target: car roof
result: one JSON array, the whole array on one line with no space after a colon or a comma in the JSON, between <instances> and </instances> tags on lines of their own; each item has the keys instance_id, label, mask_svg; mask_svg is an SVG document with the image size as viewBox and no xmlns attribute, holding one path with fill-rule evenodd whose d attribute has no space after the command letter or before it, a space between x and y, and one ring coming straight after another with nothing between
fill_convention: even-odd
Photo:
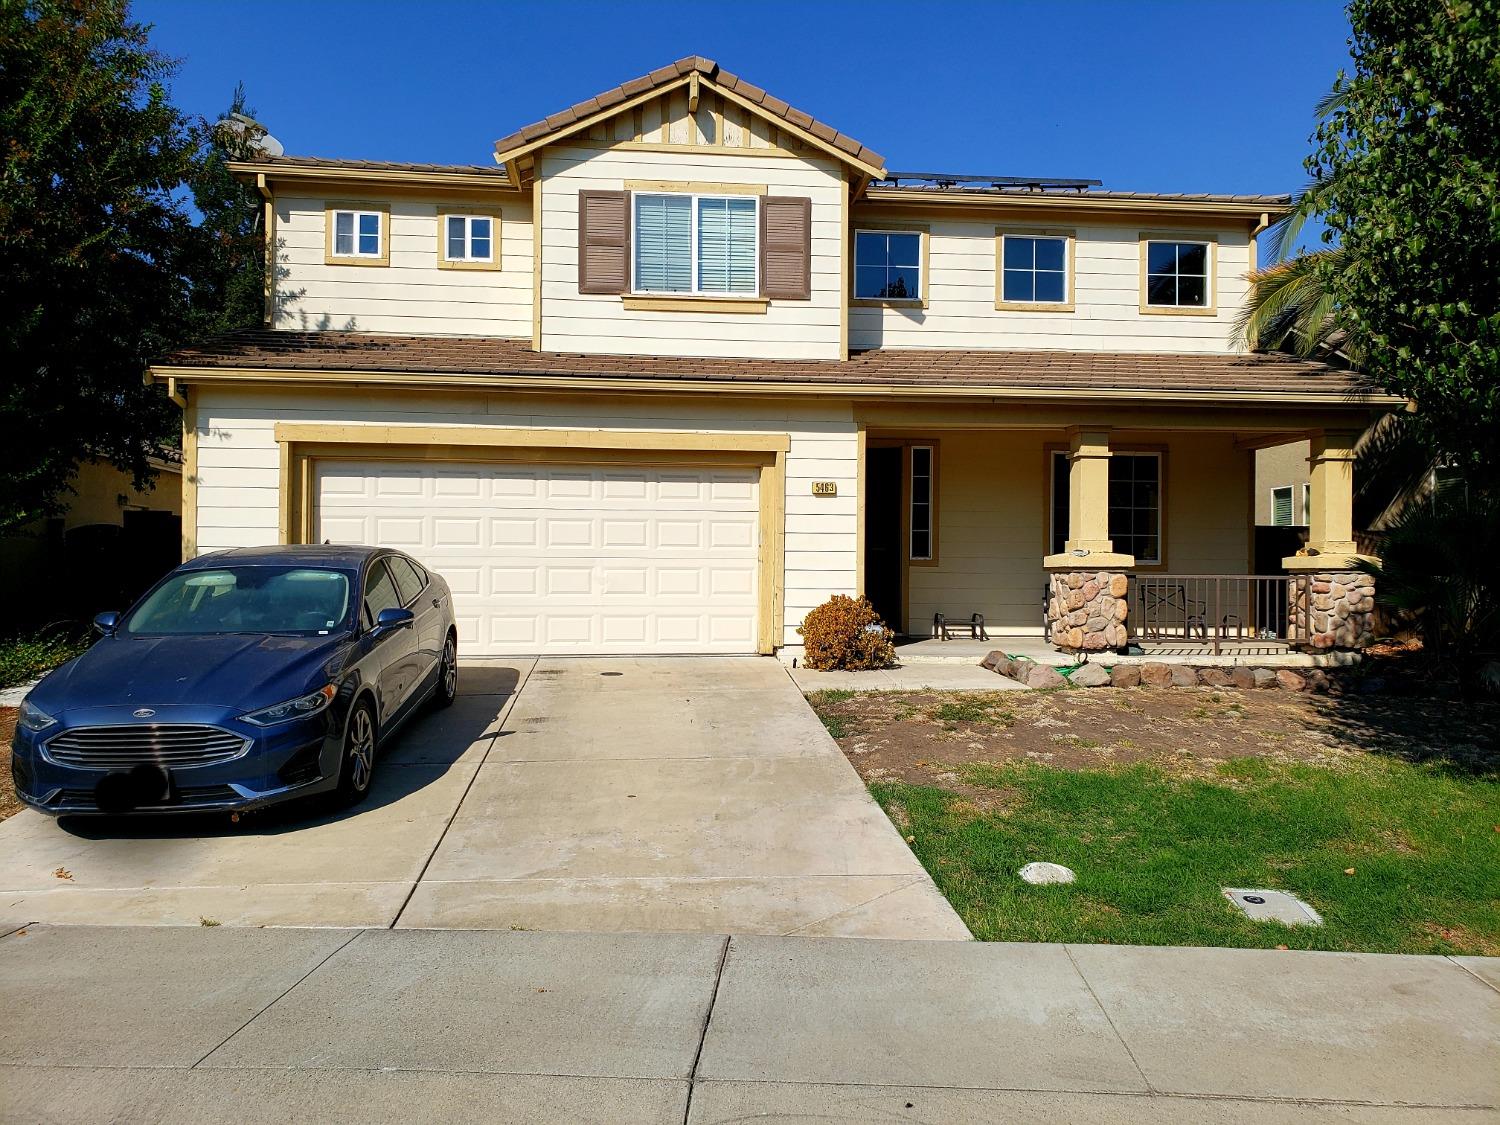
<instances>
[{"instance_id":1,"label":"car roof","mask_svg":"<svg viewBox=\"0 0 1500 1125\"><path fill-rule=\"evenodd\" d=\"M390 553L388 549L361 545L291 545L237 548L199 556L182 564L182 568L195 569L226 565L274 565L305 564L334 568L358 569L369 559L377 554Z\"/></svg>"}]
</instances>

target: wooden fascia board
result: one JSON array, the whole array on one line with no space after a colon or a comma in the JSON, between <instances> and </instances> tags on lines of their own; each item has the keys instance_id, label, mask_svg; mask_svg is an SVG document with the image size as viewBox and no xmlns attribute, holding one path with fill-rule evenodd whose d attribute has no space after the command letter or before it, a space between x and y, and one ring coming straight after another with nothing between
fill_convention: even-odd
<instances>
[{"instance_id":1,"label":"wooden fascia board","mask_svg":"<svg viewBox=\"0 0 1500 1125\"><path fill-rule=\"evenodd\" d=\"M494 158L509 169L517 159L558 143L579 132L585 132L595 124L612 118L687 85L689 80L685 74L676 78L581 118L528 142L503 150L496 146Z\"/></svg>"},{"instance_id":2,"label":"wooden fascia board","mask_svg":"<svg viewBox=\"0 0 1500 1125\"><path fill-rule=\"evenodd\" d=\"M694 71L621 102L574 121L532 141L504 150L496 149L495 158L509 169L516 159L546 147L561 143L569 137L653 99L690 85L692 77L698 77L698 72ZM852 155L778 115L770 113L753 101L723 87L703 75L699 81L700 90L709 90L755 114L776 128L794 135L813 147L872 178L878 179L885 174L885 169L859 160ZM739 149L725 149L726 155L742 154ZM744 149L743 154L754 155L754 149Z\"/></svg>"},{"instance_id":3,"label":"wooden fascia board","mask_svg":"<svg viewBox=\"0 0 1500 1125\"><path fill-rule=\"evenodd\" d=\"M333 187L366 186L374 184L397 186L409 185L430 188L444 188L509 192L515 190L505 178L468 173L341 168L326 166L282 166L251 162L230 162L228 167L238 179L258 186L263 182L273 188L278 182L323 185Z\"/></svg>"},{"instance_id":4,"label":"wooden fascia board","mask_svg":"<svg viewBox=\"0 0 1500 1125\"><path fill-rule=\"evenodd\" d=\"M927 384L894 384L764 383L641 377L560 376L522 373L508 374L362 371L356 370L322 371L261 368L204 368L157 366L150 370L156 378L174 378L180 383L252 383L273 386L402 386L426 390L459 390L471 392L519 390L568 394L576 391L661 394L685 393L769 398L815 396L831 398L947 401L957 399L1008 402L1144 401L1230 408L1250 404L1292 405L1339 411L1367 411L1404 403L1400 398L1384 395L1357 398L1301 395L1283 392L1196 392L1122 388L1068 389L1021 388L987 385L937 387Z\"/></svg>"}]
</instances>

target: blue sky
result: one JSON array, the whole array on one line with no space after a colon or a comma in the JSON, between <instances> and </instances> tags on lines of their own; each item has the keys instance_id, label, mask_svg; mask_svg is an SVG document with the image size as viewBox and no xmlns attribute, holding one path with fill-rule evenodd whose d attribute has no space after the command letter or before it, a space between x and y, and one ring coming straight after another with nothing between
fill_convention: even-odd
<instances>
[{"instance_id":1,"label":"blue sky","mask_svg":"<svg viewBox=\"0 0 1500 1125\"><path fill-rule=\"evenodd\" d=\"M1347 61L1347 22L1338 0L1078 0L947 3L823 0L673 3L582 0L393 3L385 0L136 0L135 17L154 26L155 45L183 62L172 92L184 110L217 117L241 79L260 118L293 154L456 163L486 163L495 137L684 55L703 54L879 151L893 170L1097 178L1116 189L1172 191L1289 191L1301 185L1314 104Z\"/></svg>"}]
</instances>

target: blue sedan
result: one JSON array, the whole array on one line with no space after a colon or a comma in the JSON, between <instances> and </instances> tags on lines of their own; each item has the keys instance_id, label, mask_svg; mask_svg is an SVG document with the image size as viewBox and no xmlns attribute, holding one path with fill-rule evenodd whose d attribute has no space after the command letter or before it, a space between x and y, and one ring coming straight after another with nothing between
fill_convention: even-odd
<instances>
[{"instance_id":1,"label":"blue sedan","mask_svg":"<svg viewBox=\"0 0 1500 1125\"><path fill-rule=\"evenodd\" d=\"M165 577L125 614L105 613L94 620L103 637L81 656L53 671L28 694L18 716L12 756L16 792L27 805L49 814L119 814L244 810L314 794L328 794L348 806L368 795L379 745L426 702L451 705L457 688L457 642L451 594L444 580L401 552L367 547L304 546L234 550L195 558Z\"/></svg>"}]
</instances>

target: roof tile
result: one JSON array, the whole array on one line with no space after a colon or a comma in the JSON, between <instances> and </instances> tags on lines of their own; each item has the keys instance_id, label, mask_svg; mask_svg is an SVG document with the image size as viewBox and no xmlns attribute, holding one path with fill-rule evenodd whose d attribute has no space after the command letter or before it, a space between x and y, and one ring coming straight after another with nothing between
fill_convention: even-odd
<instances>
[{"instance_id":1,"label":"roof tile","mask_svg":"<svg viewBox=\"0 0 1500 1125\"><path fill-rule=\"evenodd\" d=\"M1320 363L1276 355L1184 355L930 349L880 349L856 353L844 361L803 361L534 353L523 340L467 337L434 337L261 330L234 334L180 350L159 361L163 365L194 367L464 375L498 384L515 377L592 378L602 380L657 380L806 385L950 390L971 388L974 393L1115 391L1195 394L1271 394L1302 401L1352 405L1370 392L1358 374Z\"/></svg>"}]
</instances>

